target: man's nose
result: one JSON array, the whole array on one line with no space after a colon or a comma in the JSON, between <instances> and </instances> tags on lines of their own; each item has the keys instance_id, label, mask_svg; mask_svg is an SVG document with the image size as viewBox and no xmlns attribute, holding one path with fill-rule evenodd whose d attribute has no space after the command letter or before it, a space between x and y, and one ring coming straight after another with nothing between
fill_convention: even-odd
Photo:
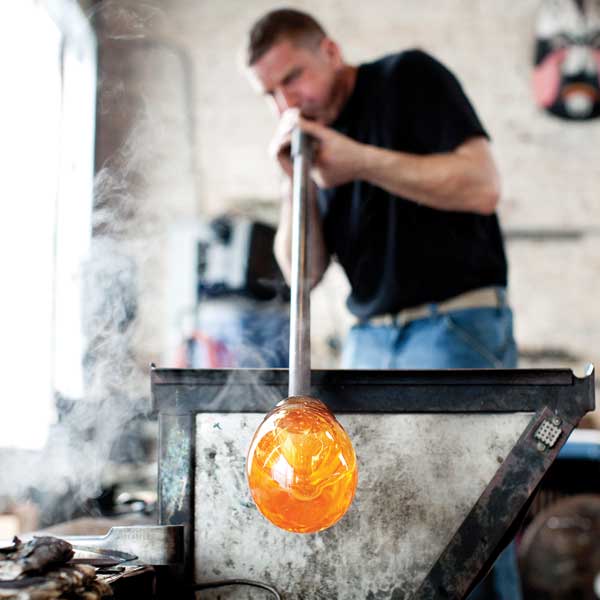
<instances>
[{"instance_id":1,"label":"man's nose","mask_svg":"<svg viewBox=\"0 0 600 600\"><path fill-rule=\"evenodd\" d=\"M298 108L300 104L299 100L298 95L291 91L282 89L277 91L276 100L277 108L280 115L287 110L291 108Z\"/></svg>"}]
</instances>

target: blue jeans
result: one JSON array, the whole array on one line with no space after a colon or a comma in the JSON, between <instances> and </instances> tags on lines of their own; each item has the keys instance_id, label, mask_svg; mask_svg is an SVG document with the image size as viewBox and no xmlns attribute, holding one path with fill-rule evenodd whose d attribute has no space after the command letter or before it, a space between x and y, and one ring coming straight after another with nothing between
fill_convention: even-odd
<instances>
[{"instance_id":1,"label":"blue jeans","mask_svg":"<svg viewBox=\"0 0 600 600\"><path fill-rule=\"evenodd\" d=\"M442 314L437 313L436 305L430 305L431 315L427 318L419 319L403 325L372 325L367 322L356 325L349 332L342 355L342 367L358 369L434 369L457 368L517 368L517 350L512 331L512 310L507 306L496 308L469 308Z\"/></svg>"},{"instance_id":2,"label":"blue jeans","mask_svg":"<svg viewBox=\"0 0 600 600\"><path fill-rule=\"evenodd\" d=\"M470 308L439 315L436 305L430 305L430 317L410 322L405 325L390 325L376 326L365 323L354 326L349 333L342 355L342 368L369 369L434 369L457 368L517 368L517 350L513 335L512 311L507 305L497 308ZM468 600L521 600L521 595L514 541L501 553L488 577L469 595Z\"/></svg>"}]
</instances>

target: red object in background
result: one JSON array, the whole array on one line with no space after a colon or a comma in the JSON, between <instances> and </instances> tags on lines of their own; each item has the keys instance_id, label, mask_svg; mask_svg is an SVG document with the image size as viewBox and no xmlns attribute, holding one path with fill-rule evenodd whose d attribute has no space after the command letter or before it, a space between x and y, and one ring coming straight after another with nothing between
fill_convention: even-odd
<instances>
[{"instance_id":1,"label":"red object in background","mask_svg":"<svg viewBox=\"0 0 600 600\"><path fill-rule=\"evenodd\" d=\"M236 367L233 355L222 341L213 338L201 332L195 332L191 337L185 340L178 350L175 360L175 368L227 368Z\"/></svg>"},{"instance_id":2,"label":"red object in background","mask_svg":"<svg viewBox=\"0 0 600 600\"><path fill-rule=\"evenodd\" d=\"M561 66L564 61L566 54L566 50L562 49L546 56L542 62L535 67L533 75L533 86L536 102L541 106L545 108L551 107L556 101L559 95L561 80Z\"/></svg>"}]
</instances>

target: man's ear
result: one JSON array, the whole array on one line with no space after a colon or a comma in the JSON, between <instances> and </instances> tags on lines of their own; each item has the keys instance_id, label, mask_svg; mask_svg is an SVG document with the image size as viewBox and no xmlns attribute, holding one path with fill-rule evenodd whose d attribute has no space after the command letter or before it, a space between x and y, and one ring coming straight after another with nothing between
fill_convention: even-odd
<instances>
[{"instance_id":1,"label":"man's ear","mask_svg":"<svg viewBox=\"0 0 600 600\"><path fill-rule=\"evenodd\" d=\"M340 48L335 41L328 37L324 37L320 43L320 48L323 54L332 65L337 68L343 65L343 61Z\"/></svg>"}]
</instances>

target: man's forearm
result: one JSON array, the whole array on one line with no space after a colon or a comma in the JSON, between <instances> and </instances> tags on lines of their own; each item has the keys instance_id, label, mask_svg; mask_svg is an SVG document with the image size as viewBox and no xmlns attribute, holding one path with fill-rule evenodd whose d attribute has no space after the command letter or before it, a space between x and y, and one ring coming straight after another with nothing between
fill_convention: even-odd
<instances>
[{"instance_id":1,"label":"man's forearm","mask_svg":"<svg viewBox=\"0 0 600 600\"><path fill-rule=\"evenodd\" d=\"M309 275L312 288L320 281L329 263L329 256L324 243L320 215L316 199L316 190L314 187L309 199L308 213L308 223L310 240L309 255ZM292 197L291 185L284 185L283 197L281 203L280 218L274 242L274 254L282 272L289 285L291 278L292 226Z\"/></svg>"},{"instance_id":2,"label":"man's forearm","mask_svg":"<svg viewBox=\"0 0 600 600\"><path fill-rule=\"evenodd\" d=\"M422 204L436 209L490 214L494 212L499 198L500 190L499 177L487 141L483 138L474 138L461 145L455 152L427 155L417 155L393 151L365 145L361 148L361 157L358 163L357 177L382 188L395 195L410 199Z\"/></svg>"}]
</instances>

